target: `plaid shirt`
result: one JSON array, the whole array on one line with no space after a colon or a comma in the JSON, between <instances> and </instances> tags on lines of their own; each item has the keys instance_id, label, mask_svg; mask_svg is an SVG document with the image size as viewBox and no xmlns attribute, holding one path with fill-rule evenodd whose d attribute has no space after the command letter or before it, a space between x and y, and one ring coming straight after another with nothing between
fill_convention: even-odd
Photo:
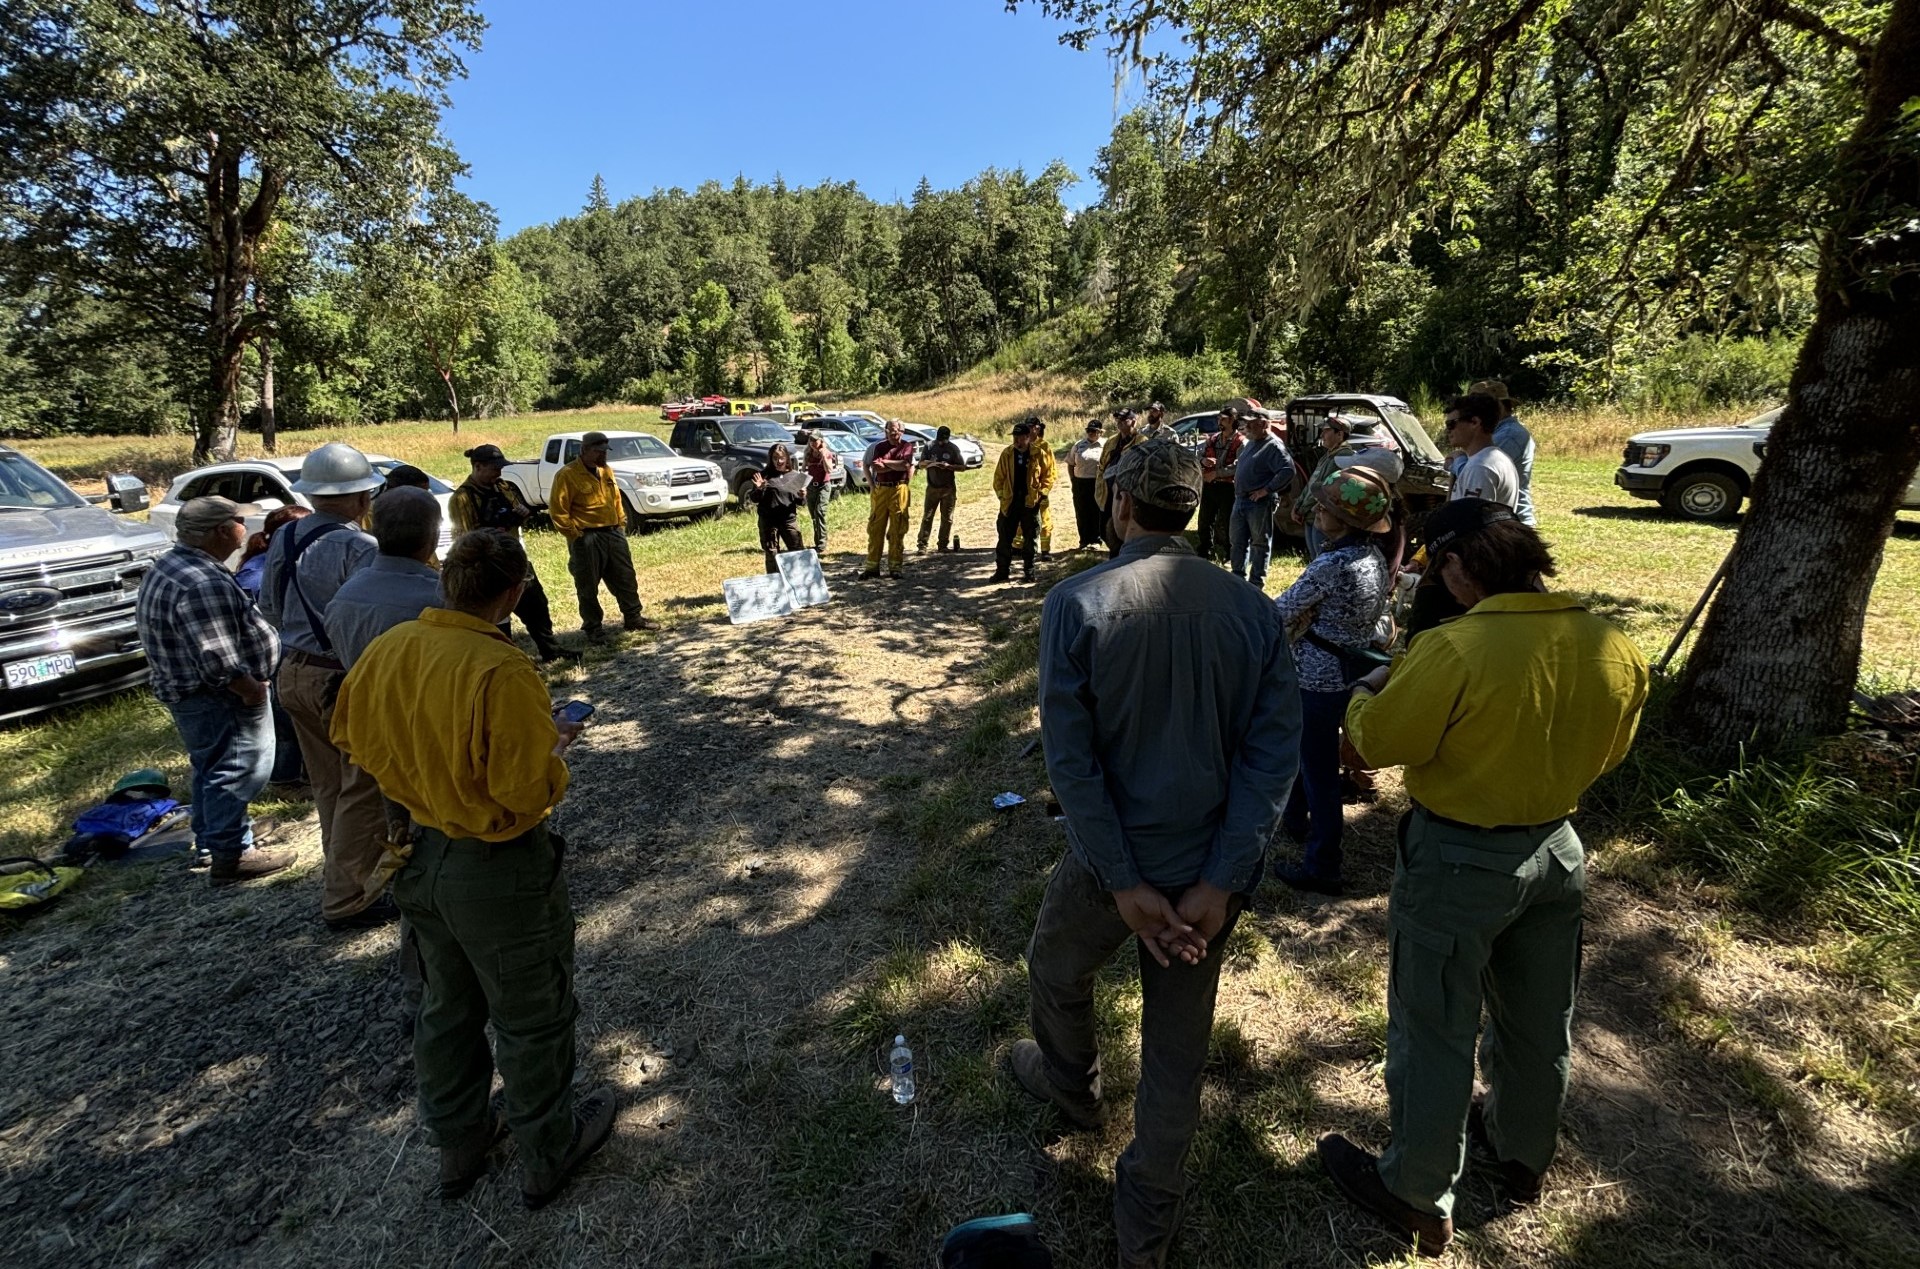
<instances>
[{"instance_id":1,"label":"plaid shirt","mask_svg":"<svg viewBox=\"0 0 1920 1269\"><path fill-rule=\"evenodd\" d=\"M279 639L225 567L205 551L178 544L156 562L143 581L137 603L138 634L150 662L152 689L163 703L174 703L202 690L223 688L242 673L263 680L271 677L279 657Z\"/></svg>"}]
</instances>

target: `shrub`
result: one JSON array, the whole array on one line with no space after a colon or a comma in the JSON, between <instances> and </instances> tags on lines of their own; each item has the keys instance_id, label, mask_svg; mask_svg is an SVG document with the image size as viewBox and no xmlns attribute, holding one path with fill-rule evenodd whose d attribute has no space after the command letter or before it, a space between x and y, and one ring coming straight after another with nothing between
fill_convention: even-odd
<instances>
[{"instance_id":1,"label":"shrub","mask_svg":"<svg viewBox=\"0 0 1920 1269\"><path fill-rule=\"evenodd\" d=\"M685 396L690 391L691 377L683 373L678 374L664 370L655 372L644 377L627 379L620 385L619 398L623 403L633 405L651 405Z\"/></svg>"},{"instance_id":2,"label":"shrub","mask_svg":"<svg viewBox=\"0 0 1920 1269\"><path fill-rule=\"evenodd\" d=\"M1801 342L1798 336L1777 334L1764 337L1719 337L1695 334L1670 344L1626 374L1621 396L1630 404L1641 407L1692 411L1714 406L1754 404L1784 399Z\"/></svg>"},{"instance_id":3,"label":"shrub","mask_svg":"<svg viewBox=\"0 0 1920 1269\"><path fill-rule=\"evenodd\" d=\"M1171 353L1129 356L1107 362L1090 373L1085 381L1088 390L1110 402L1140 402L1157 399L1173 407L1192 402L1214 403L1245 393L1229 354L1211 350L1188 358Z\"/></svg>"}]
</instances>

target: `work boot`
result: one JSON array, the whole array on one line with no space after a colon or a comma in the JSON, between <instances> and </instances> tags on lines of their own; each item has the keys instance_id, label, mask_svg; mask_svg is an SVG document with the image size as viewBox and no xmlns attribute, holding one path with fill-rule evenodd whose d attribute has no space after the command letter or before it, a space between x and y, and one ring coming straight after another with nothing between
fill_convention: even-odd
<instances>
[{"instance_id":1,"label":"work boot","mask_svg":"<svg viewBox=\"0 0 1920 1269\"><path fill-rule=\"evenodd\" d=\"M1376 1156L1358 1147L1341 1134L1328 1134L1318 1139L1317 1152L1323 1167L1337 1186L1349 1200L1373 1214L1410 1241L1421 1256L1436 1257L1444 1253L1453 1236L1453 1222L1449 1219L1419 1211L1389 1191L1379 1176Z\"/></svg>"},{"instance_id":2,"label":"work boot","mask_svg":"<svg viewBox=\"0 0 1920 1269\"><path fill-rule=\"evenodd\" d=\"M543 1208L562 1191L574 1171L609 1141L615 1119L616 1107L615 1095L610 1088L601 1087L575 1103L572 1140L558 1165L552 1172L542 1172L527 1168L524 1179L522 1193L523 1204L530 1209Z\"/></svg>"},{"instance_id":3,"label":"work boot","mask_svg":"<svg viewBox=\"0 0 1920 1269\"><path fill-rule=\"evenodd\" d=\"M600 625L591 627L583 627L583 638L589 642L596 643L608 641L611 637Z\"/></svg>"},{"instance_id":4,"label":"work boot","mask_svg":"<svg viewBox=\"0 0 1920 1269\"><path fill-rule=\"evenodd\" d=\"M1276 868L1274 874L1278 880L1293 890L1314 893L1338 898L1344 894L1344 884L1338 876L1329 877L1310 871L1303 865L1283 865Z\"/></svg>"},{"instance_id":5,"label":"work boot","mask_svg":"<svg viewBox=\"0 0 1920 1269\"><path fill-rule=\"evenodd\" d=\"M216 888L266 876L287 869L296 859L295 851L291 848L272 848L250 847L236 855L215 857L210 864L210 883Z\"/></svg>"},{"instance_id":6,"label":"work boot","mask_svg":"<svg viewBox=\"0 0 1920 1269\"><path fill-rule=\"evenodd\" d=\"M442 1202L453 1202L465 1196L487 1173L489 1156L495 1143L505 1134L506 1126L503 1118L490 1107L487 1121L475 1129L456 1145L441 1147L438 1196Z\"/></svg>"},{"instance_id":7,"label":"work boot","mask_svg":"<svg viewBox=\"0 0 1920 1269\"><path fill-rule=\"evenodd\" d=\"M1486 1127L1483 1098L1476 1097L1471 1104L1468 1119L1469 1155L1474 1164L1491 1173L1496 1183L1515 1206L1529 1206L1539 1202L1543 1189L1543 1175L1534 1172L1518 1162L1500 1159L1492 1143Z\"/></svg>"},{"instance_id":8,"label":"work boot","mask_svg":"<svg viewBox=\"0 0 1920 1269\"><path fill-rule=\"evenodd\" d=\"M1022 578L1024 582L1032 582L1035 578L1035 573L1033 568L1029 566L1024 568Z\"/></svg>"},{"instance_id":9,"label":"work boot","mask_svg":"<svg viewBox=\"0 0 1920 1269\"><path fill-rule=\"evenodd\" d=\"M865 580L878 578L880 575L880 570L878 566L873 566L865 569L859 575L860 579Z\"/></svg>"},{"instance_id":10,"label":"work boot","mask_svg":"<svg viewBox=\"0 0 1920 1269\"><path fill-rule=\"evenodd\" d=\"M549 664L556 661L577 661L581 659L581 653L564 647L556 639L536 640L538 660L543 664Z\"/></svg>"},{"instance_id":11,"label":"work boot","mask_svg":"<svg viewBox=\"0 0 1920 1269\"><path fill-rule=\"evenodd\" d=\"M1053 1104L1074 1129L1086 1131L1097 1130L1104 1126L1106 1118L1104 1102L1095 1094L1074 1099L1058 1088L1051 1079L1048 1061L1036 1041L1029 1039L1017 1040L1010 1054L1010 1066L1017 1081L1032 1097Z\"/></svg>"},{"instance_id":12,"label":"work boot","mask_svg":"<svg viewBox=\"0 0 1920 1269\"><path fill-rule=\"evenodd\" d=\"M627 632L659 632L662 628L659 622L642 616L638 616L624 620L623 627Z\"/></svg>"},{"instance_id":13,"label":"work boot","mask_svg":"<svg viewBox=\"0 0 1920 1269\"><path fill-rule=\"evenodd\" d=\"M331 932L342 933L375 928L398 919L400 915L399 909L390 895L383 895L372 903L345 917L326 919L325 923Z\"/></svg>"}]
</instances>

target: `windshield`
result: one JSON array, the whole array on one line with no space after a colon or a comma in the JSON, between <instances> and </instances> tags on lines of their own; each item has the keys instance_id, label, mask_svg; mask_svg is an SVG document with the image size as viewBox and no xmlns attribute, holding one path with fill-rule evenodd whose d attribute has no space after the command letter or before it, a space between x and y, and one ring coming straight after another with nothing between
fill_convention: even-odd
<instances>
[{"instance_id":1,"label":"windshield","mask_svg":"<svg viewBox=\"0 0 1920 1269\"><path fill-rule=\"evenodd\" d=\"M864 451L866 444L861 438L847 432L823 431L819 433L828 448L838 453L854 453Z\"/></svg>"},{"instance_id":2,"label":"windshield","mask_svg":"<svg viewBox=\"0 0 1920 1269\"><path fill-rule=\"evenodd\" d=\"M23 455L12 452L0 452L0 509L34 509L83 506L86 502L63 483Z\"/></svg>"},{"instance_id":3,"label":"windshield","mask_svg":"<svg viewBox=\"0 0 1920 1269\"><path fill-rule=\"evenodd\" d=\"M1418 417L1403 409L1389 407L1387 411L1390 424L1402 440L1434 463L1444 463L1445 456Z\"/></svg>"},{"instance_id":4,"label":"windshield","mask_svg":"<svg viewBox=\"0 0 1920 1269\"><path fill-rule=\"evenodd\" d=\"M729 422L724 420L720 425L729 444L764 444L789 442L792 436L787 429L772 421L743 419Z\"/></svg>"},{"instance_id":5,"label":"windshield","mask_svg":"<svg viewBox=\"0 0 1920 1269\"><path fill-rule=\"evenodd\" d=\"M657 437L646 434L609 438L607 460L614 461L676 457L673 451Z\"/></svg>"},{"instance_id":6,"label":"windshield","mask_svg":"<svg viewBox=\"0 0 1920 1269\"><path fill-rule=\"evenodd\" d=\"M830 431L836 425L847 429L856 435L870 441L882 439L885 435L885 429L862 418L851 416L841 416L837 418L825 420Z\"/></svg>"}]
</instances>

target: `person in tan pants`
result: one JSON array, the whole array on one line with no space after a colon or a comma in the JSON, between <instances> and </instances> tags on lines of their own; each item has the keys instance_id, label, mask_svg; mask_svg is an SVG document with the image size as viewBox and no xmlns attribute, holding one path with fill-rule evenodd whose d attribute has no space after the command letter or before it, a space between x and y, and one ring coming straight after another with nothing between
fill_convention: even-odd
<instances>
[{"instance_id":1,"label":"person in tan pants","mask_svg":"<svg viewBox=\"0 0 1920 1269\"><path fill-rule=\"evenodd\" d=\"M273 540L263 578L259 610L280 632L284 658L276 681L283 705L292 721L312 786L324 856L322 916L331 930L363 929L394 919L399 913L389 897L368 900L365 888L384 851L386 828L384 805L377 783L336 748L330 736L333 706L345 669L326 633L325 608L345 580L375 558L379 544L358 526L371 504L371 491L383 483L360 452L342 443L329 443L307 456L295 488L313 503L314 514L284 527Z\"/></svg>"}]
</instances>

